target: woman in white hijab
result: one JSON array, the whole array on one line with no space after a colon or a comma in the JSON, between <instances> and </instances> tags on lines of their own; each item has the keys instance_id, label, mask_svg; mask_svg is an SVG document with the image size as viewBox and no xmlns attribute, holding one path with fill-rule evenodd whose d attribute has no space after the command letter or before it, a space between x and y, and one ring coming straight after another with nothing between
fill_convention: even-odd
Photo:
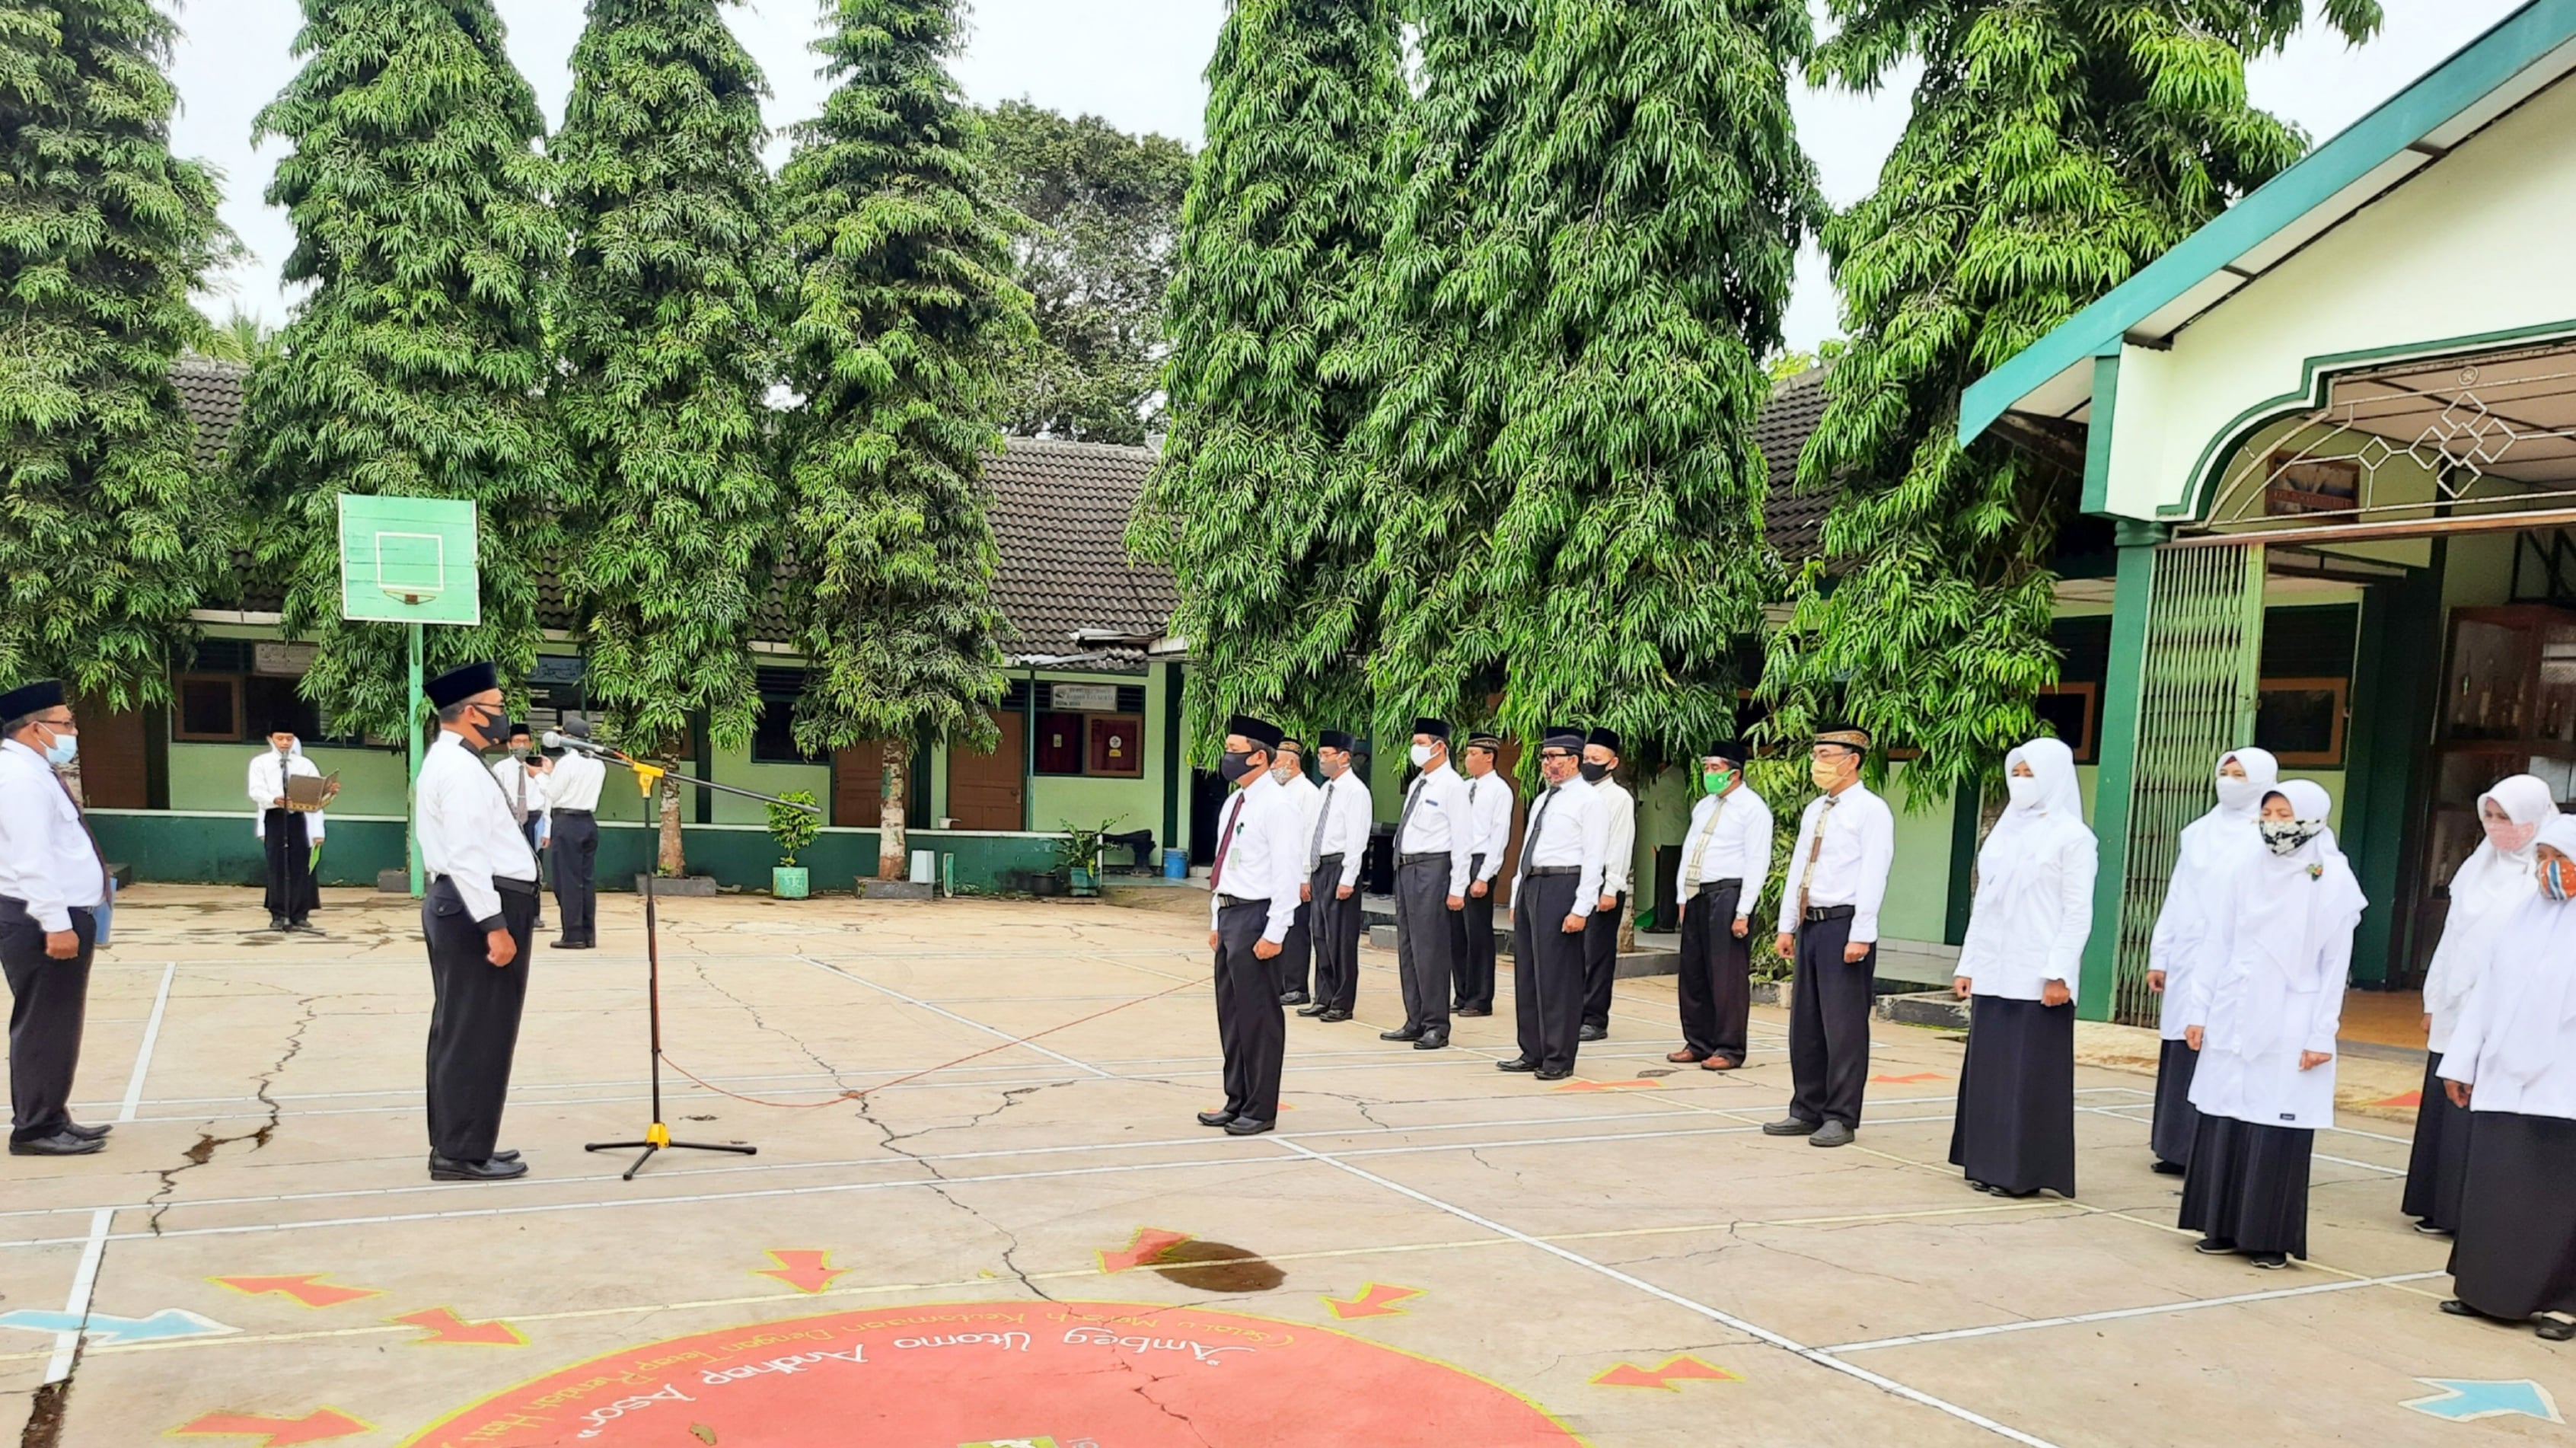
<instances>
[{"instance_id":1,"label":"woman in white hijab","mask_svg":"<svg viewBox=\"0 0 2576 1448\"><path fill-rule=\"evenodd\" d=\"M2278 766L2272 753L2247 747L2222 756L2215 773L2217 806L2183 830L2166 900L2155 925L2150 947L2149 987L2164 996L2160 1017L2161 1044L2151 1135L2156 1172L2181 1176L2190 1158L2198 1115L2188 1100L2198 1057L2184 1042L2183 993L2195 965L2215 946L2208 915L2227 882L2253 863L2262 846L2256 820L2264 797L2277 784Z\"/></svg>"},{"instance_id":2,"label":"woman in white hijab","mask_svg":"<svg viewBox=\"0 0 2576 1448\"><path fill-rule=\"evenodd\" d=\"M2534 893L2536 837L2543 823L2559 813L2548 784L2531 775L2516 775L2500 782L2478 802L2486 839L2452 877L2446 923L2423 988L2429 1054L2402 1209L2418 1219L2418 1232L2448 1234L2457 1228L2472 1113L2449 1102L2439 1074L2458 1021L2477 985L2497 931Z\"/></svg>"},{"instance_id":3,"label":"woman in white hijab","mask_svg":"<svg viewBox=\"0 0 2576 1448\"><path fill-rule=\"evenodd\" d=\"M2007 755L2008 804L1978 855L1978 887L1954 982L1956 993L1974 1001L1949 1158L1979 1190L2020 1198L2048 1188L2070 1197L2075 1193L2074 1002L2091 921L2098 848L2084 822L2073 754L2063 742L2043 737Z\"/></svg>"},{"instance_id":4,"label":"woman in white hijab","mask_svg":"<svg viewBox=\"0 0 2576 1448\"><path fill-rule=\"evenodd\" d=\"M2576 1222L2576 1192L2570 1192L2570 1162L2576 1162L2576 905L2576 818L2554 814L2538 830L2536 848L2538 888L2495 932L2485 969L2452 1033L2442 1070L2449 1099L2474 1113L2462 1203L2451 1263L2457 1298L2441 1303L2444 1312L2519 1322L2539 1317L2538 1335L2556 1342L2576 1336Z\"/></svg>"},{"instance_id":5,"label":"woman in white hijab","mask_svg":"<svg viewBox=\"0 0 2576 1448\"><path fill-rule=\"evenodd\" d=\"M2315 1129L2332 1125L2336 1040L2356 926L2366 901L2327 824L2332 802L2323 787L2293 780L2264 795L2259 824L2263 853L2223 888L2208 924L2218 934L2185 986L2186 1043L2199 1053L2190 1100L2200 1115L2181 1205L2180 1225L2204 1232L2198 1251L2248 1254L2257 1267L2280 1268L2305 1254L2309 1174Z\"/></svg>"}]
</instances>

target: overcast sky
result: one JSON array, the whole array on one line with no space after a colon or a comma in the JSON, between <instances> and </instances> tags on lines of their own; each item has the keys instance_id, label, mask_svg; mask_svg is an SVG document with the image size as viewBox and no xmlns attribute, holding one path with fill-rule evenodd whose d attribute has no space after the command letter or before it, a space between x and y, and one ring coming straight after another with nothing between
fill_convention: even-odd
<instances>
[{"instance_id":1,"label":"overcast sky","mask_svg":"<svg viewBox=\"0 0 2576 1448\"><path fill-rule=\"evenodd\" d=\"M955 68L964 91L978 103L1022 97L1064 112L1099 114L1122 128L1199 139L1204 97L1201 75L1224 11L1224 0L974 0L970 35ZM225 214L252 254L206 307L217 317L236 306L277 324L289 310L276 273L292 242L284 215L261 201L281 148L251 146L252 119L293 75L298 0L197 0L179 11L185 33L173 67L183 106L175 138L180 151L213 161L225 175ZM2389 22L2379 40L2355 52L2321 29L2305 36L2283 56L2258 63L2250 79L2254 100L2325 139L2519 5L2522 0L2382 0ZM1795 89L1802 140L1819 164L1828 198L1840 206L1865 194L1906 119L1902 85L1874 97ZM808 45L817 32L818 0L743 0L732 16L738 34L766 70L775 93L766 113L775 128L817 113L823 93ZM513 58L533 84L551 122L559 121L570 85L568 62L586 8L574 0L495 0L508 26ZM1788 320L1790 344L1806 348L1838 332L1836 304L1820 257L1808 256Z\"/></svg>"}]
</instances>

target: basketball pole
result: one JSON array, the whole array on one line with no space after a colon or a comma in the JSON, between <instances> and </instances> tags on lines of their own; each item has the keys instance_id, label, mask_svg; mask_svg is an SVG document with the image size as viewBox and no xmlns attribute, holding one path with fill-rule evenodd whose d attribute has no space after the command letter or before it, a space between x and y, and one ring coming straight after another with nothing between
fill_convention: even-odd
<instances>
[{"instance_id":1,"label":"basketball pole","mask_svg":"<svg viewBox=\"0 0 2576 1448\"><path fill-rule=\"evenodd\" d=\"M424 693L424 636L422 623L414 622L408 626L409 686L407 719L411 805L407 827L407 849L410 893L415 900L425 898L424 864L417 836L417 782L423 769L424 757L422 708Z\"/></svg>"}]
</instances>

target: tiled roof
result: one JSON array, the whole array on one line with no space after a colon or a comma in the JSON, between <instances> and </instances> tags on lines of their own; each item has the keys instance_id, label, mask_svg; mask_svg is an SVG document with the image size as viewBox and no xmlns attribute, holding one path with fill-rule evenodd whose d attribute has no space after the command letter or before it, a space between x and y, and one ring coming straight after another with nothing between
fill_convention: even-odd
<instances>
[{"instance_id":1,"label":"tiled roof","mask_svg":"<svg viewBox=\"0 0 2576 1448\"><path fill-rule=\"evenodd\" d=\"M184 356L173 363L170 376L196 428L195 451L200 465L219 466L241 410L248 368L234 363Z\"/></svg>"},{"instance_id":2,"label":"tiled roof","mask_svg":"<svg viewBox=\"0 0 2576 1448\"><path fill-rule=\"evenodd\" d=\"M1802 492L1797 483L1800 452L1822 416L1828 398L1824 383L1828 370L1818 366L1783 381L1763 409L1756 430L1757 442L1769 466L1770 492L1765 505L1766 534L1774 549L1791 564L1805 561L1821 551L1821 528L1835 496L1832 488Z\"/></svg>"}]
</instances>

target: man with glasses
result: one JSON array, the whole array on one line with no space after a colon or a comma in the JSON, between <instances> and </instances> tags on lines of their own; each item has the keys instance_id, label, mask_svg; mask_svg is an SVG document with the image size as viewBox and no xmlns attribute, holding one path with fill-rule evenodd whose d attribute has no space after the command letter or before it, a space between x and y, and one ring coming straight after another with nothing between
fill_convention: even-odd
<instances>
[{"instance_id":1,"label":"man with glasses","mask_svg":"<svg viewBox=\"0 0 2576 1448\"><path fill-rule=\"evenodd\" d=\"M1811 779L1822 794L1805 809L1798 839L1788 862L1775 950L1795 968L1789 1048L1795 1094L1787 1117L1762 1128L1770 1136L1807 1136L1812 1147L1840 1147L1855 1140L1869 1069L1869 1030L1879 914L1892 861L1894 817L1886 804L1859 781L1871 736L1855 727L1822 731L1811 746Z\"/></svg>"},{"instance_id":2,"label":"man with glasses","mask_svg":"<svg viewBox=\"0 0 2576 1448\"><path fill-rule=\"evenodd\" d=\"M100 1151L111 1128L73 1123L68 1108L80 1051L98 908L106 899L106 870L79 808L59 773L77 759L77 727L61 682L47 680L0 692L0 963L13 997L9 1042L13 1155L72 1156Z\"/></svg>"},{"instance_id":3,"label":"man with glasses","mask_svg":"<svg viewBox=\"0 0 2576 1448\"><path fill-rule=\"evenodd\" d=\"M516 818L513 801L478 756L502 737L505 709L495 664L466 665L432 681L426 689L441 728L425 759L417 786L417 828L422 860L432 879L423 907L423 924L436 999L428 1040L427 1117L431 1178L440 1181L495 1181L523 1176L527 1169L517 1152L496 1149L527 985L527 958L539 906L535 855Z\"/></svg>"},{"instance_id":4,"label":"man with glasses","mask_svg":"<svg viewBox=\"0 0 2576 1448\"><path fill-rule=\"evenodd\" d=\"M1595 786L1579 776L1578 764L1586 739L1578 726L1551 726L1541 743L1540 764L1547 787L1531 805L1512 902L1515 943L1515 998L1520 1056L1496 1064L1505 1073L1533 1073L1540 1081L1561 1081L1573 1073L1584 1002L1584 931L1598 901L1606 865L1609 831Z\"/></svg>"}]
</instances>

